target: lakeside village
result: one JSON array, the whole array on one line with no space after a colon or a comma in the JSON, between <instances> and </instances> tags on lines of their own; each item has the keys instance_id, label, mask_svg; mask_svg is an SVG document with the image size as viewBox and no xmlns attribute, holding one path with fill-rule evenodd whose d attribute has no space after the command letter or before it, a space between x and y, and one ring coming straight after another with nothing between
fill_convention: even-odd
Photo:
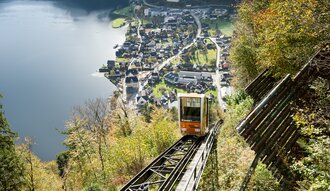
<instances>
[{"instance_id":1,"label":"lakeside village","mask_svg":"<svg viewBox=\"0 0 330 191\"><path fill-rule=\"evenodd\" d=\"M125 42L121 45L116 45L116 60L108 60L106 65L99 69L112 83L116 85L121 94L125 104L134 109L140 110L149 103L161 107L170 108L176 105L177 93L182 92L187 92L206 93L213 99L218 99L225 111L225 96L231 94L231 88L229 83L230 77L229 69L230 65L227 60L231 38L230 36L225 36L219 29L219 21L226 21L230 20L232 16L227 9L210 8L179 9L160 7L148 7L139 2L135 2L128 8L123 8L128 12L133 11L133 16L125 19L125 25L128 27ZM217 93L216 88L222 91Z\"/></svg>"}]
</instances>

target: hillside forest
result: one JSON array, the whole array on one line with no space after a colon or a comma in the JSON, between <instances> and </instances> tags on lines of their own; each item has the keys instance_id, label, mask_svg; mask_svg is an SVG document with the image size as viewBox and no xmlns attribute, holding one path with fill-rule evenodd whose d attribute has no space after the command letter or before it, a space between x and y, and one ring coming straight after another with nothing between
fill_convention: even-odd
<instances>
[{"instance_id":1,"label":"hillside forest","mask_svg":"<svg viewBox=\"0 0 330 191\"><path fill-rule=\"evenodd\" d=\"M33 152L34 139L28 138L19 138L17 134L11 130L8 122L5 117L5 106L0 105L0 190L8 191L15 190L37 191L50 190L62 190L73 191L77 190L92 191L105 190L109 191L117 190L159 154L180 138L177 122L177 109L166 110L150 105L144 108L142 112L138 114L126 107L121 101L119 93L115 93L110 100L97 99L88 101L83 105L74 108L70 119L66 123L64 144L67 149L58 155L55 161L41 161ZM248 168L254 157L254 153L236 131L236 126L254 106L254 100L244 92L244 88L261 72L265 69L269 69L274 77L278 79L289 73L294 75L322 47L329 51L330 47L323 47L324 43L329 41L330 7L330 1L318 0L299 0L295 1L285 0L243 0L237 7L237 16L235 22L235 29L230 54L230 60L234 77L232 81L235 86L236 94L227 98L228 107L226 113L221 112L215 101L211 106L211 118L213 122L219 119L225 120L222 127L199 186L198 190L239 190ZM300 135L298 141L301 151L288 160L291 169L298 176L296 190L330 190L330 71L329 63L324 65L316 66L321 71L316 79L310 83L303 97L291 107L294 112L293 118L296 122ZM245 190L285 190L273 176L269 170L260 161ZM19 139L22 144L16 144Z\"/></svg>"},{"instance_id":2,"label":"hillside forest","mask_svg":"<svg viewBox=\"0 0 330 191\"><path fill-rule=\"evenodd\" d=\"M254 153L242 138L237 134L236 127L243 118L250 112L255 102L243 90L259 73L268 68L274 78L280 79L289 74L295 75L309 60L314 54L322 48L329 52L329 43L324 47L325 42L329 42L330 1L317 0L281 1L252 0L241 2L238 7L238 13L235 24L235 30L230 53L230 59L234 77L233 82L237 91L235 95L229 98L228 107L223 125L218 138L216 157L217 168L215 181L213 179L214 170L209 165L199 190L239 190L249 167L254 157ZM330 190L330 170L328 165L330 161L330 82L330 62L317 65L315 69L319 72L316 78L308 84L303 96L296 103L292 104L291 109L294 113L293 118L300 133L300 137L297 142L300 149L294 156L285 161L296 176L297 185L293 188L286 188L281 186L263 163L259 162L246 190ZM216 182L216 184L209 183Z\"/></svg>"}]
</instances>

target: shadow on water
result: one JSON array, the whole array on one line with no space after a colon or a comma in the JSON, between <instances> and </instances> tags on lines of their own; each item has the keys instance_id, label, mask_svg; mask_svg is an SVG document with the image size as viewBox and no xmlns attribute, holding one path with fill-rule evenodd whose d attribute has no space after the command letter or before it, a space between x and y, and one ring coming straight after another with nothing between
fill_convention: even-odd
<instances>
[{"instance_id":1,"label":"shadow on water","mask_svg":"<svg viewBox=\"0 0 330 191\"><path fill-rule=\"evenodd\" d=\"M112 9L127 6L129 2L129 0L50 0L57 3L55 4L61 8L66 8L67 6L70 10L73 8L82 9L88 12L103 10Z\"/></svg>"},{"instance_id":2,"label":"shadow on water","mask_svg":"<svg viewBox=\"0 0 330 191\"><path fill-rule=\"evenodd\" d=\"M70 12L71 16L76 17L82 16L92 12L97 11L107 10L119 8L127 6L129 4L129 0L35 0L33 1L48 2L54 2L54 5L58 7L59 8L66 10ZM0 0L0 3L5 3L15 1L21 1L19 0ZM101 15L101 17L105 16L109 16L107 15Z\"/></svg>"},{"instance_id":3,"label":"shadow on water","mask_svg":"<svg viewBox=\"0 0 330 191\"><path fill-rule=\"evenodd\" d=\"M73 18L75 18L89 14L92 12L98 11L99 12L97 16L98 20L104 21L110 18L114 19L112 14L108 11L111 10L128 6L129 2L129 0L38 0L41 1L49 1L54 2L54 5L60 8L68 11Z\"/></svg>"}]
</instances>

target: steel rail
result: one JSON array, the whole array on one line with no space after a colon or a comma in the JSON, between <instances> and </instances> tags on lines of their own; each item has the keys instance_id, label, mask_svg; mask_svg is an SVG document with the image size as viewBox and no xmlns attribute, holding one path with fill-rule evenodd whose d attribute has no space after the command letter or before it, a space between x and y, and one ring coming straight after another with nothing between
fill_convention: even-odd
<instances>
[{"instance_id":1,"label":"steel rail","mask_svg":"<svg viewBox=\"0 0 330 191\"><path fill-rule=\"evenodd\" d=\"M184 167L193 155L197 147L201 141L199 138L192 136L184 136L156 158L146 167L143 169L125 185L122 187L121 191L131 191L138 190L140 191L153 189L163 190L164 185L166 188L171 187L169 183L175 183L175 177L178 173L178 171Z\"/></svg>"},{"instance_id":2,"label":"steel rail","mask_svg":"<svg viewBox=\"0 0 330 191\"><path fill-rule=\"evenodd\" d=\"M173 189L175 184L182 175L187 166L190 162L192 158L193 158L203 139L203 137L200 137L196 142L196 144L192 145L192 147L189 151L180 162L175 169L171 173L166 181L162 184L158 190L163 191L171 190Z\"/></svg>"},{"instance_id":3,"label":"steel rail","mask_svg":"<svg viewBox=\"0 0 330 191\"><path fill-rule=\"evenodd\" d=\"M205 147L201 149L201 154L197 160L193 165L190 171L190 174L187 174L189 178L188 179L187 181L183 181L182 185L179 185L176 189L176 191L198 190L197 189L197 188L206 164L210 153L217 135L220 129L221 123L222 125L222 120L219 120L210 131L209 133L204 140L202 144L205 144Z\"/></svg>"}]
</instances>

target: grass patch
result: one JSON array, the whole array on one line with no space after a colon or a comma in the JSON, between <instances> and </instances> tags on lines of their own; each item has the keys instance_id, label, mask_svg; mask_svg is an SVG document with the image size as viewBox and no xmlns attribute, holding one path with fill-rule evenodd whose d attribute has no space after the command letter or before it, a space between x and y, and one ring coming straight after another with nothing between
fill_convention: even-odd
<instances>
[{"instance_id":1,"label":"grass patch","mask_svg":"<svg viewBox=\"0 0 330 191\"><path fill-rule=\"evenodd\" d=\"M189 63L195 65L193 64L200 65L204 65L202 64L211 65L215 65L216 63L217 50L215 49L207 49L205 53L204 50L199 49L198 50L197 49L193 55L192 53L190 57L189 58ZM183 57L180 56L176 58L172 60L171 59L171 64L175 65L176 64L182 63L186 62L181 58ZM212 42L211 42L212 44L214 43Z\"/></svg>"},{"instance_id":2,"label":"grass patch","mask_svg":"<svg viewBox=\"0 0 330 191\"><path fill-rule=\"evenodd\" d=\"M117 57L116 60L117 63L124 62L130 62L130 59L126 58Z\"/></svg>"},{"instance_id":3,"label":"grass patch","mask_svg":"<svg viewBox=\"0 0 330 191\"><path fill-rule=\"evenodd\" d=\"M153 88L152 90L154 95L159 98L164 94L162 93L168 93L173 90L176 89L177 89L178 94L179 93L186 93L186 91L182 89L180 89L174 86L171 86L167 84L165 84L165 82L162 78L161 82L154 87Z\"/></svg>"},{"instance_id":4,"label":"grass patch","mask_svg":"<svg viewBox=\"0 0 330 191\"><path fill-rule=\"evenodd\" d=\"M225 21L223 21L219 28L220 28L220 31L226 36L232 36L233 34L234 27L233 23Z\"/></svg>"},{"instance_id":5,"label":"grass patch","mask_svg":"<svg viewBox=\"0 0 330 191\"><path fill-rule=\"evenodd\" d=\"M152 24L152 22L151 18L145 17L147 18L143 18L142 17L141 22L143 25L149 24Z\"/></svg>"},{"instance_id":6,"label":"grass patch","mask_svg":"<svg viewBox=\"0 0 330 191\"><path fill-rule=\"evenodd\" d=\"M192 55L191 59L190 57L190 63L193 64L201 65L202 64L210 65L214 65L216 60L216 56L217 52L216 49L207 49L206 52L203 50L199 50L195 51L195 55Z\"/></svg>"},{"instance_id":7,"label":"grass patch","mask_svg":"<svg viewBox=\"0 0 330 191\"><path fill-rule=\"evenodd\" d=\"M205 19L200 22L204 23L209 24L210 27L209 32L211 36L212 36L216 35L217 31L218 30L219 30L226 36L232 36L234 28L233 24L232 22L216 19L218 20L216 20Z\"/></svg>"},{"instance_id":8,"label":"grass patch","mask_svg":"<svg viewBox=\"0 0 330 191\"><path fill-rule=\"evenodd\" d=\"M125 25L126 22L125 18L118 18L112 21L112 27L115 28L119 28Z\"/></svg>"},{"instance_id":9,"label":"grass patch","mask_svg":"<svg viewBox=\"0 0 330 191\"><path fill-rule=\"evenodd\" d=\"M209 44L214 44L213 41L208 38L203 40L206 42L204 43Z\"/></svg>"}]
</instances>

